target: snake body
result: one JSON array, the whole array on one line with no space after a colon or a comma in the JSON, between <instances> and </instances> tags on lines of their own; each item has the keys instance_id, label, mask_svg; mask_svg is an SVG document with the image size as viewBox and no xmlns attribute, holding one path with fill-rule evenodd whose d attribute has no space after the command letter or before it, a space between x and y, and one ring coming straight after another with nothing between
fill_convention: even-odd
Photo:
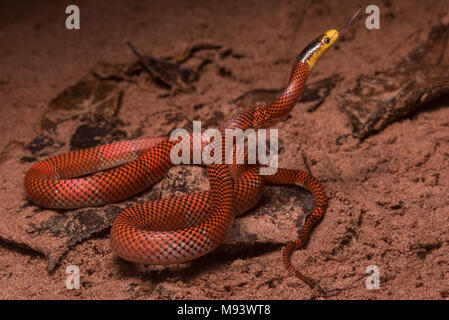
<instances>
[{"instance_id":1,"label":"snake body","mask_svg":"<svg viewBox=\"0 0 449 320\"><path fill-rule=\"evenodd\" d=\"M306 219L298 239L289 243L283 250L283 262L287 269L310 286L320 288L315 281L299 272L290 262L291 251L304 247L314 226L323 218L327 205L326 194L320 183L311 175L301 170L279 169L272 175L259 175L259 165L239 165L213 164L207 166L211 189L168 199L161 199L126 209L115 220L111 229L111 244L115 253L126 260L148 264L169 264L185 262L203 256L217 247L228 234L235 216L246 212L255 206L262 196L265 184L299 185L310 191L315 196L315 209ZM126 199L146 189L162 178L168 169L174 165L170 159L170 151L179 141L173 141L166 137L151 138L122 141L54 156L38 162L29 169L25 177L25 189L30 199L40 206L52 208L76 208L101 205ZM309 73L323 53L337 40L338 32L331 29L312 42L296 57L287 85L279 97L269 104L240 112L218 128L223 134L226 129L242 129L266 127L286 117L292 110L301 96ZM212 144L226 148L225 142L216 140ZM94 175L88 175L99 171L104 171Z\"/></svg>"}]
</instances>

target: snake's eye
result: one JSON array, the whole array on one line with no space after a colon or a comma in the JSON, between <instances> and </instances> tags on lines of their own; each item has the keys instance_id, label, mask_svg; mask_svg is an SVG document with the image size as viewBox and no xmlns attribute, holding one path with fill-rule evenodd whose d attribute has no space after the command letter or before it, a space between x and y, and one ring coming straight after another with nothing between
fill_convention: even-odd
<instances>
[{"instance_id":1,"label":"snake's eye","mask_svg":"<svg viewBox=\"0 0 449 320\"><path fill-rule=\"evenodd\" d=\"M323 43L328 44L330 43L330 38L326 37L323 39Z\"/></svg>"}]
</instances>

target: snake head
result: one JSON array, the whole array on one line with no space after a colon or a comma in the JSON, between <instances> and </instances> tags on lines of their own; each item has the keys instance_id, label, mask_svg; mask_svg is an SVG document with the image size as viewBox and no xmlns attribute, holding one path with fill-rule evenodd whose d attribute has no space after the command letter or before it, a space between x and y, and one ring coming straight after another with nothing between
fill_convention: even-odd
<instances>
[{"instance_id":1,"label":"snake head","mask_svg":"<svg viewBox=\"0 0 449 320\"><path fill-rule=\"evenodd\" d=\"M339 36L346 28L350 26L360 11L360 8L345 25L345 26L338 31L334 29L329 30L308 44L303 51L299 54L297 58L297 62L307 63L310 71L314 67L323 54L335 43Z\"/></svg>"},{"instance_id":2,"label":"snake head","mask_svg":"<svg viewBox=\"0 0 449 320\"><path fill-rule=\"evenodd\" d=\"M336 41L338 39L339 33L336 29L332 29L327 31L323 34L308 44L300 54L298 55L297 60L308 64L310 70L313 68L321 57Z\"/></svg>"}]
</instances>

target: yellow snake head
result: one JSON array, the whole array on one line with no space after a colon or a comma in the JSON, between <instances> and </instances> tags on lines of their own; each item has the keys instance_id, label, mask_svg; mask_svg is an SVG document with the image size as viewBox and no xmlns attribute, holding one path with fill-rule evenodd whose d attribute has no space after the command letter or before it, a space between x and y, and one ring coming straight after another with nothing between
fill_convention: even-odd
<instances>
[{"instance_id":1,"label":"yellow snake head","mask_svg":"<svg viewBox=\"0 0 449 320\"><path fill-rule=\"evenodd\" d=\"M320 58L336 41L338 39L339 33L336 29L332 29L327 31L319 37L314 40L307 45L302 52L298 55L297 60L308 64L310 71L314 67Z\"/></svg>"}]
</instances>

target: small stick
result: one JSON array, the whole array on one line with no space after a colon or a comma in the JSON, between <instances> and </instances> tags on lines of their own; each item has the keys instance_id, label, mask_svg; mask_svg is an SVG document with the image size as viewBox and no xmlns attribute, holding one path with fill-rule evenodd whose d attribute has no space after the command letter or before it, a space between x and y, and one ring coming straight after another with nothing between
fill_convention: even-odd
<instances>
[{"instance_id":1,"label":"small stick","mask_svg":"<svg viewBox=\"0 0 449 320\"><path fill-rule=\"evenodd\" d=\"M148 62L146 58L138 52L136 48L130 43L132 42L127 41L126 44L130 47L134 54L138 57L140 61L151 75L154 77L159 79L166 85L171 89L173 86L172 82L168 79L167 79L161 74L149 63Z\"/></svg>"}]
</instances>

